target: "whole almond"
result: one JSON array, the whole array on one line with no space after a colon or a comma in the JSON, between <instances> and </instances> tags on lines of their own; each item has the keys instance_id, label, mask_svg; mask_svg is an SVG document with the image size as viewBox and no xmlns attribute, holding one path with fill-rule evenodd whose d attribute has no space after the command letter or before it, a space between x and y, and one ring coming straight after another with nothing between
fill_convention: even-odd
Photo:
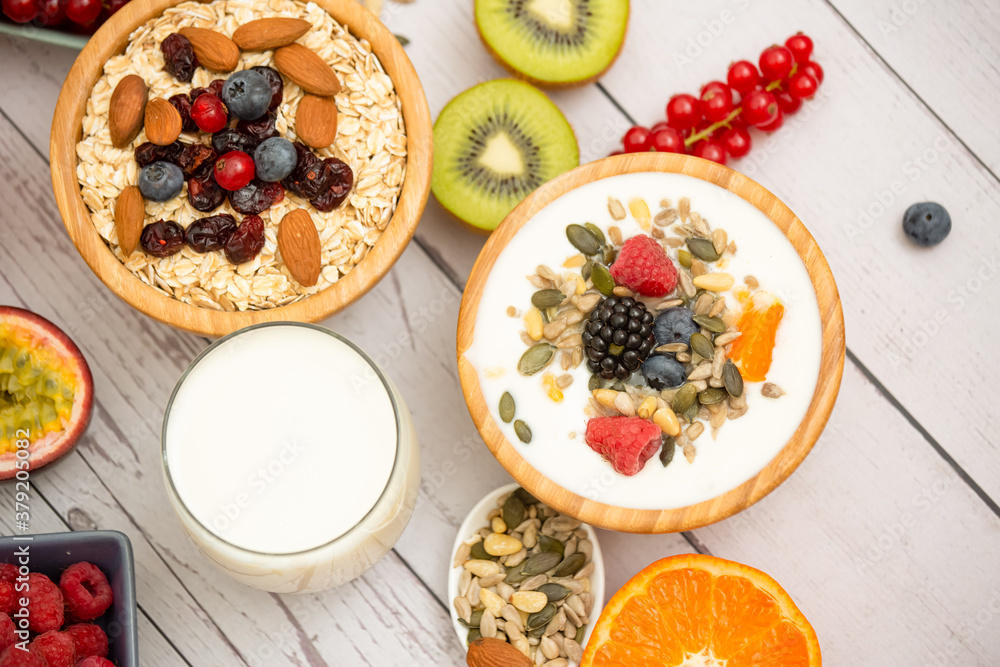
<instances>
[{"instance_id":1,"label":"whole almond","mask_svg":"<svg viewBox=\"0 0 1000 667\"><path fill-rule=\"evenodd\" d=\"M278 247L288 271L295 280L306 287L314 286L318 279L321 267L321 251L319 235L309 213L302 209L296 209L285 215L280 224L278 232Z\"/></svg>"},{"instance_id":2,"label":"whole almond","mask_svg":"<svg viewBox=\"0 0 1000 667\"><path fill-rule=\"evenodd\" d=\"M145 213L144 208L145 203L139 188L135 186L126 186L116 200L114 215L115 224L119 245L125 257L129 257L137 247L144 224Z\"/></svg>"},{"instance_id":3,"label":"whole almond","mask_svg":"<svg viewBox=\"0 0 1000 667\"><path fill-rule=\"evenodd\" d=\"M232 39L240 49L247 51L261 51L275 49L292 43L307 32L311 27L310 23L302 19L282 17L256 19L239 27L233 34Z\"/></svg>"},{"instance_id":4,"label":"whole almond","mask_svg":"<svg viewBox=\"0 0 1000 667\"><path fill-rule=\"evenodd\" d=\"M109 105L109 127L112 144L117 148L122 148L131 143L142 129L148 94L148 89L143 79L136 75L127 75L119 82L112 94Z\"/></svg>"},{"instance_id":5,"label":"whole almond","mask_svg":"<svg viewBox=\"0 0 1000 667\"><path fill-rule=\"evenodd\" d=\"M168 145L176 141L182 131L182 119L176 108L168 101L162 98L155 98L146 105L144 122L147 141L160 146Z\"/></svg>"},{"instance_id":6,"label":"whole almond","mask_svg":"<svg viewBox=\"0 0 1000 667\"><path fill-rule=\"evenodd\" d=\"M307 145L314 148L323 148L332 145L337 135L338 111L334 97L323 97L307 94L300 100L295 118L295 133L300 140Z\"/></svg>"},{"instance_id":7,"label":"whole almond","mask_svg":"<svg viewBox=\"0 0 1000 667\"><path fill-rule=\"evenodd\" d=\"M231 39L220 33L209 29L190 27L180 28L179 33L190 41L199 65L216 72L230 72L236 69L239 63L240 53L239 47Z\"/></svg>"},{"instance_id":8,"label":"whole almond","mask_svg":"<svg viewBox=\"0 0 1000 667\"><path fill-rule=\"evenodd\" d=\"M175 142L180 135L183 124L180 113L172 104L161 97L149 101L146 107L146 140L159 146L166 146Z\"/></svg>"},{"instance_id":9,"label":"whole almond","mask_svg":"<svg viewBox=\"0 0 1000 667\"><path fill-rule=\"evenodd\" d=\"M493 638L480 638L473 641L469 646L467 657L467 666L472 667L532 667L533 662L513 646L502 640Z\"/></svg>"},{"instance_id":10,"label":"whole almond","mask_svg":"<svg viewBox=\"0 0 1000 667\"><path fill-rule=\"evenodd\" d=\"M341 89L341 84L338 77L331 67L318 56L315 52L300 44L295 43L278 49L274 53L274 62L277 69L307 92L315 95L327 97L337 94Z\"/></svg>"}]
</instances>

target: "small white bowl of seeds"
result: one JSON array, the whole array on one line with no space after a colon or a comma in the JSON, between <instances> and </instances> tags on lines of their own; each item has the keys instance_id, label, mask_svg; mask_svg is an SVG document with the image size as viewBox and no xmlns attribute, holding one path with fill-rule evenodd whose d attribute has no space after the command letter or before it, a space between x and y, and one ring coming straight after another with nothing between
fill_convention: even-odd
<instances>
[{"instance_id":1,"label":"small white bowl of seeds","mask_svg":"<svg viewBox=\"0 0 1000 667\"><path fill-rule=\"evenodd\" d=\"M487 494L466 517L456 537L448 582L452 621L459 641L464 646L478 637L495 637L511 644L523 653L537 666L566 667L579 664L592 626L604 605L604 564L594 528L541 503L517 484L510 484Z\"/></svg>"}]
</instances>

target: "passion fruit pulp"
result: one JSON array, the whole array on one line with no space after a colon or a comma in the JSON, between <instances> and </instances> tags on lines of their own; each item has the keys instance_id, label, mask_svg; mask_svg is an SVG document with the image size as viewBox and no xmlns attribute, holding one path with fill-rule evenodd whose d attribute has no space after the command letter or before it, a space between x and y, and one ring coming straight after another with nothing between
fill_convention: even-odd
<instances>
[{"instance_id":1,"label":"passion fruit pulp","mask_svg":"<svg viewBox=\"0 0 1000 667\"><path fill-rule=\"evenodd\" d=\"M63 331L44 318L20 308L0 306L0 480L15 476L18 449L27 449L30 469L37 469L69 451L82 435L90 421L93 405L93 384L90 369L80 350Z\"/></svg>"}]
</instances>

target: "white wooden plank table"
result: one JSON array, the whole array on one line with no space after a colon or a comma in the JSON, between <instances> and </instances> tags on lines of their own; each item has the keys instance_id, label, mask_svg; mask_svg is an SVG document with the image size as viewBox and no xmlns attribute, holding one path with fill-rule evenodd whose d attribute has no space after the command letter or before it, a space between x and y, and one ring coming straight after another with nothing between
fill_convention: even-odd
<instances>
[{"instance_id":1,"label":"white wooden plank table","mask_svg":"<svg viewBox=\"0 0 1000 667\"><path fill-rule=\"evenodd\" d=\"M607 155L633 121L648 125L660 119L667 97L724 76L727 65L801 29L813 37L826 77L819 96L773 136L755 136L752 154L734 165L779 195L806 223L832 263L847 316L848 360L838 404L819 444L795 475L756 507L714 526L680 535L642 536L602 532L610 595L637 570L663 556L696 550L741 561L768 571L788 589L817 629L828 665L1000 665L1000 353L995 334L1000 302L1000 139L995 110L1000 101L1000 13L995 2L936 3L925 0L714 0L703 2L634 0L629 38L620 60L600 83L551 95L576 129L584 161ZM33 476L43 502L32 519L39 530L119 529L130 535L136 554L143 665L310 665L461 665L465 661L449 625L445 584L451 542L465 513L486 490L509 480L477 437L463 404L454 365L455 324L462 287L484 239L456 225L431 201L413 243L383 282L360 302L326 322L377 356L406 396L422 439L423 483L414 519L396 548L365 577L338 590L310 596L276 596L243 587L217 572L186 539L167 502L161 481L158 434L166 399L181 371L208 341L158 325L133 311L104 289L75 252L62 228L51 194L47 164L49 124L58 90L76 54L55 47L3 38L0 48L0 301L33 309L67 329L88 356L97 382L97 404L91 429L72 455ZM418 0L409 4L386 3L381 17L395 33L404 35L435 115L458 91L504 74L480 46L467 0ZM901 236L899 221L910 202L940 200L952 214L955 228L946 243L932 250L916 249ZM0 506L11 506L11 488L0 485ZM0 531L8 532L10 512L0 512ZM400 348L400 333L410 329L413 341Z\"/></svg>"}]
</instances>

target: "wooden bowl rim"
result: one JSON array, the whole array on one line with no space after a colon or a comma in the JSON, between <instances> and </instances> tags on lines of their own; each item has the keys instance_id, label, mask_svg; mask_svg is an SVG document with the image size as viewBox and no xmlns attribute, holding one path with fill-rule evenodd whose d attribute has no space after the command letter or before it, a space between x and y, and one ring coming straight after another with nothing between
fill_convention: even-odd
<instances>
[{"instance_id":1,"label":"wooden bowl rim","mask_svg":"<svg viewBox=\"0 0 1000 667\"><path fill-rule=\"evenodd\" d=\"M395 210L383 234L361 262L334 284L294 303L265 310L223 312L184 303L145 284L119 261L93 225L76 177L76 146L82 135L82 120L89 97L109 58L123 52L134 29L185 0L134 0L115 13L91 38L69 71L56 105L50 141L50 159L53 188L61 216L75 247L100 280L129 305L161 322L198 334L220 336L257 323L276 321L317 322L354 302L377 284L399 258L415 231L429 195L433 153L431 116L423 88L415 70L399 41L373 14L353 0L312 0L358 38L368 40L394 85L401 105L406 131L407 150L405 178Z\"/></svg>"},{"instance_id":2,"label":"wooden bowl rim","mask_svg":"<svg viewBox=\"0 0 1000 667\"><path fill-rule=\"evenodd\" d=\"M804 460L825 426L839 391L845 355L845 337L842 307L834 278L823 253L804 225L784 203L757 182L727 167L692 156L661 153L640 153L605 158L567 172L539 188L518 205L491 235L477 259L465 289L459 312L457 347L459 374L466 405L483 440L500 463L521 485L546 504L589 524L621 532L658 533L685 531L711 524L751 506L783 482ZM718 185L755 206L775 224L792 244L807 269L817 297L823 337L820 373L810 406L795 432L775 457L751 479L725 493L700 503L670 510L638 510L605 504L573 493L547 478L525 461L500 430L484 400L477 371L464 356L473 339L476 316L485 282L500 252L520 228L545 206L564 194L583 185L616 175L650 171L684 174Z\"/></svg>"}]
</instances>

